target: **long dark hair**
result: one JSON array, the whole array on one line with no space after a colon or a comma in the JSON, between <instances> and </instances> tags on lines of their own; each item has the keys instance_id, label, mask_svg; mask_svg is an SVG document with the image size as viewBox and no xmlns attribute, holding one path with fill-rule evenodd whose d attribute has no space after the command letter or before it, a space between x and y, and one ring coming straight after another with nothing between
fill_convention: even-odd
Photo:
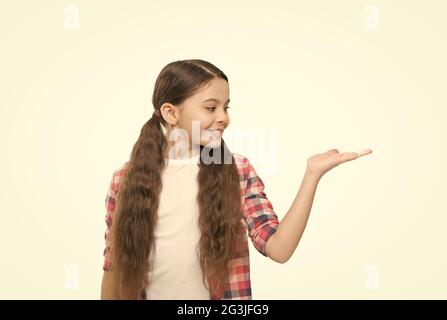
<instances>
[{"instance_id":1,"label":"long dark hair","mask_svg":"<svg viewBox=\"0 0 447 320\"><path fill-rule=\"evenodd\" d=\"M157 213L159 205L159 197L162 187L162 172L165 167L165 156L168 143L160 124L166 125L166 121L161 117L152 116L142 127L139 138L134 145L116 196L116 206L111 230L112 244L111 244L113 295L115 299L138 299L141 292L149 283L148 274L152 267L149 262L149 258L155 247L155 230L157 223ZM197 201L199 206L200 248L200 263L203 273L203 283L210 291L210 297L222 295L225 281L228 276L228 265L243 238L244 229L242 222L243 216L241 202L239 175L234 158L222 138L220 147L211 148L200 146L200 152L214 158L218 156L221 160L206 164L201 156L198 164L200 168L197 179L199 187ZM152 102L155 110L159 110L165 101L177 106L213 79L222 78L228 82L227 76L214 65L204 60L193 59L172 62L164 67L157 78L152 98Z\"/></svg>"}]
</instances>

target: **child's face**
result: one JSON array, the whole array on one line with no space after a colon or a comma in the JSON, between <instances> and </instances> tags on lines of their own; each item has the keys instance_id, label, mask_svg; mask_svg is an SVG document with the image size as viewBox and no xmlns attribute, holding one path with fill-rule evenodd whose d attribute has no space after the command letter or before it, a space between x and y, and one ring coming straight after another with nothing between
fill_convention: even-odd
<instances>
[{"instance_id":1,"label":"child's face","mask_svg":"<svg viewBox=\"0 0 447 320\"><path fill-rule=\"evenodd\" d=\"M193 147L199 148L199 144L203 146L219 146L220 144L223 131L230 123L230 118L227 110L229 101L229 85L224 79L218 78L212 80L204 87L195 94L187 99L180 105L174 109L175 116L167 119L173 124L170 129L183 129L188 135L189 150L191 151ZM182 141L186 142L185 136L183 136ZM172 143L178 140L171 138Z\"/></svg>"}]
</instances>

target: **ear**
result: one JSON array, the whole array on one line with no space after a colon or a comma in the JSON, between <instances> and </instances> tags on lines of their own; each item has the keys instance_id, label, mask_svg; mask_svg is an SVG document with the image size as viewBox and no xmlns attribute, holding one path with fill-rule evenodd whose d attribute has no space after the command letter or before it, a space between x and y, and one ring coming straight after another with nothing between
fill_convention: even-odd
<instances>
[{"instance_id":1,"label":"ear","mask_svg":"<svg viewBox=\"0 0 447 320\"><path fill-rule=\"evenodd\" d=\"M171 125L174 126L177 124L179 116L179 112L178 107L175 106L169 103L164 103L160 108L161 115L166 122Z\"/></svg>"}]
</instances>

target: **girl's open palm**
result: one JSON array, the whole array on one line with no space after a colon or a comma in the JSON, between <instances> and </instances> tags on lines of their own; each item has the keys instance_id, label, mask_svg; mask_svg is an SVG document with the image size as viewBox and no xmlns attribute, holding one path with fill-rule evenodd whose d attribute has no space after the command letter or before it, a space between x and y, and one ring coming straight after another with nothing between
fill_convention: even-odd
<instances>
[{"instance_id":1,"label":"girl's open palm","mask_svg":"<svg viewBox=\"0 0 447 320\"><path fill-rule=\"evenodd\" d=\"M359 152L347 152L341 153L336 149L331 149L324 153L316 154L311 157L307 160L307 170L313 174L315 174L320 177L335 167L342 163L353 160L368 154L372 153L372 149L366 149Z\"/></svg>"}]
</instances>

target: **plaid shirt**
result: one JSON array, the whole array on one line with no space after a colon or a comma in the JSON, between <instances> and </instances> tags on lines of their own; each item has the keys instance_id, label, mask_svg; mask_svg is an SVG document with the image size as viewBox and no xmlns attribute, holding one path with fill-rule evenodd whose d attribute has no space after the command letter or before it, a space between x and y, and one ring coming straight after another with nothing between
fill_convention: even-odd
<instances>
[{"instance_id":1,"label":"plaid shirt","mask_svg":"<svg viewBox=\"0 0 447 320\"><path fill-rule=\"evenodd\" d=\"M264 192L264 184L260 177L256 174L255 170L246 157L233 153L239 173L240 179L241 201L244 214L243 222L246 231L242 247L230 262L229 267L229 275L224 285L223 296L211 292L209 297L213 300L252 300L252 294L250 276L249 250L247 232L254 246L262 255L267 256L265 252L265 248L267 241L276 231L279 222L271 203ZM115 204L115 196L118 191L120 180L124 173L127 162L113 173L113 177L108 191L105 200L106 209L107 213L105 218L106 224L104 258L103 270L107 271L111 269L110 245L110 229L114 212ZM146 299L145 293L143 288L141 298Z\"/></svg>"}]
</instances>

